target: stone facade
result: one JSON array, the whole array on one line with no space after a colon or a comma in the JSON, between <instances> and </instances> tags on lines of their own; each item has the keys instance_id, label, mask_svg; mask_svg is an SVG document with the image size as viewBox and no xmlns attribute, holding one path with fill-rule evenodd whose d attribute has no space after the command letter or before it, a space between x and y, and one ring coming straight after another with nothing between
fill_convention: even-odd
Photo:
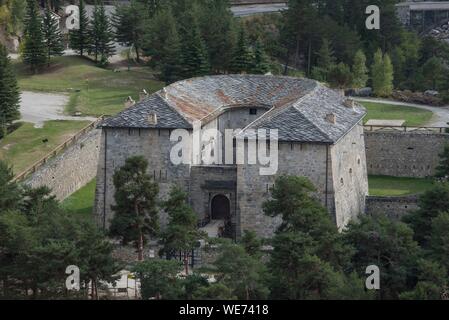
<instances>
[{"instance_id":1,"label":"stone facade","mask_svg":"<svg viewBox=\"0 0 449 320\"><path fill-rule=\"evenodd\" d=\"M238 205L238 212L240 224L240 232L247 230L255 231L261 236L270 238L281 221L265 216L262 212L262 204L270 195L270 190L278 176L283 175L303 176L309 178L317 190L316 197L321 200L322 204L328 208L329 212L339 228L343 228L349 221L365 211L365 198L368 193L368 183L366 171L366 165L365 148L363 136L363 128L361 124L355 127L335 145L316 144L283 143L279 144L279 170L277 174L272 176L259 176L259 165L245 165L237 167Z\"/></svg>"},{"instance_id":2,"label":"stone facade","mask_svg":"<svg viewBox=\"0 0 449 320\"><path fill-rule=\"evenodd\" d=\"M95 203L96 220L98 224L104 228L108 228L113 214L111 207L114 203L114 195L115 191L113 183L113 175L114 171L124 165L127 158L134 156L144 156L149 165L148 168L149 173L159 185L161 199L165 199L169 192L172 184L176 184L188 191L190 176L190 170L189 166L183 165L174 165L170 160L170 150L174 144L170 140L170 130L156 129L103 129L102 142L98 164L97 185ZM161 211L161 225L164 226L166 222L166 216Z\"/></svg>"},{"instance_id":3,"label":"stone facade","mask_svg":"<svg viewBox=\"0 0 449 320\"><path fill-rule=\"evenodd\" d=\"M377 215L383 215L395 220L400 220L404 216L419 208L418 203L418 196L390 197L381 197L369 196L366 200L366 214L374 216Z\"/></svg>"},{"instance_id":4,"label":"stone facade","mask_svg":"<svg viewBox=\"0 0 449 320\"><path fill-rule=\"evenodd\" d=\"M366 111L356 103L312 80L286 77L232 75L188 79L169 86L116 116L105 120L101 126L103 130L98 169L95 210L98 224L107 229L114 214L111 207L114 203L113 173L131 156L143 155L149 163L148 172L160 186L160 198L165 199L172 185L182 186L189 196L189 200L201 223L224 219L232 228L232 237L239 238L245 230L252 230L262 237L271 237L281 221L263 215L262 203L270 197L270 190L279 175L307 176L317 189L315 196L323 203L339 228L343 228L349 221L365 211L365 198L368 193L367 170L362 121ZM262 175L260 158L255 163L248 160L249 141L258 129L268 133L275 129L279 138L267 147L267 156L277 148L278 154L278 168L270 175ZM184 129L194 141L198 123L203 131L214 128L219 134L201 141L198 152L203 156L209 152L215 162L195 161L199 158L193 151L193 142L189 139L186 157L190 163L177 165L169 159L174 146L185 140L169 139L173 130ZM226 163L224 148L227 144L233 152L233 164ZM244 146L245 162L236 161L236 151ZM229 140L223 132L227 129L237 130ZM167 217L161 212L161 227L167 223Z\"/></svg>"},{"instance_id":5,"label":"stone facade","mask_svg":"<svg viewBox=\"0 0 449 320\"><path fill-rule=\"evenodd\" d=\"M431 133L391 132L365 132L366 152L369 175L380 175L402 177L414 177L421 178L434 176L436 168L439 162L439 155L443 150L445 145L449 143L449 134Z\"/></svg>"},{"instance_id":6,"label":"stone facade","mask_svg":"<svg viewBox=\"0 0 449 320\"><path fill-rule=\"evenodd\" d=\"M60 200L63 200L84 186L95 178L97 174L97 167L99 155L99 150L101 146L101 130L94 129L77 140L75 144L69 147L62 153L57 156L41 167L27 179L24 183L34 188L43 186L47 186L52 189L52 193Z\"/></svg>"}]
</instances>

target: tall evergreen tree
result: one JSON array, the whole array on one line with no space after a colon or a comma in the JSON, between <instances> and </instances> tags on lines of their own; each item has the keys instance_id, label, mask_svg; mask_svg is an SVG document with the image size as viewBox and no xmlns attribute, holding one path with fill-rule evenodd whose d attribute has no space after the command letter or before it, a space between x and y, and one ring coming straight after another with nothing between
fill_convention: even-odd
<instances>
[{"instance_id":1,"label":"tall evergreen tree","mask_svg":"<svg viewBox=\"0 0 449 320\"><path fill-rule=\"evenodd\" d=\"M20 114L19 109L20 95L15 74L8 56L6 48L0 44L0 139L6 134L6 128L11 122L20 118Z\"/></svg>"},{"instance_id":2,"label":"tall evergreen tree","mask_svg":"<svg viewBox=\"0 0 449 320\"><path fill-rule=\"evenodd\" d=\"M189 78L197 76L203 76L210 73L210 67L208 53L203 39L201 35L197 20L193 12L186 12L182 18L181 22L182 52L183 74L184 78Z\"/></svg>"},{"instance_id":3,"label":"tall evergreen tree","mask_svg":"<svg viewBox=\"0 0 449 320\"><path fill-rule=\"evenodd\" d=\"M209 1L205 1L200 7L199 18L199 24L203 38L207 48L212 70L217 73L223 72L228 68L232 55L236 40L235 24L235 19L230 9L230 5L229 0L213 0Z\"/></svg>"},{"instance_id":4,"label":"tall evergreen tree","mask_svg":"<svg viewBox=\"0 0 449 320\"><path fill-rule=\"evenodd\" d=\"M140 63L140 52L142 48L144 35L145 35L146 24L148 23L149 15L149 11L147 5L141 1L137 0L131 0L130 4L118 6L112 22L116 30L116 40L120 43L134 48L136 55L136 61Z\"/></svg>"},{"instance_id":5,"label":"tall evergreen tree","mask_svg":"<svg viewBox=\"0 0 449 320\"><path fill-rule=\"evenodd\" d=\"M449 207L449 183L436 183L432 188L420 196L418 204L419 205L419 209L404 217L404 221L410 225L414 232L414 239L425 249L429 248L429 243L432 236L432 221L442 213L447 212Z\"/></svg>"},{"instance_id":6,"label":"tall evergreen tree","mask_svg":"<svg viewBox=\"0 0 449 320\"><path fill-rule=\"evenodd\" d=\"M354 88L362 88L366 86L369 77L368 75L369 71L366 65L366 57L363 51L362 50L358 50L355 55L354 58L352 69L353 79L352 84Z\"/></svg>"},{"instance_id":7,"label":"tall evergreen tree","mask_svg":"<svg viewBox=\"0 0 449 320\"><path fill-rule=\"evenodd\" d=\"M53 17L49 7L49 4L45 10L45 14L43 20L43 32L46 51L47 59L47 63L49 67L50 64L50 60L52 56L62 55L64 50L63 38L59 28L57 20Z\"/></svg>"},{"instance_id":8,"label":"tall evergreen tree","mask_svg":"<svg viewBox=\"0 0 449 320\"><path fill-rule=\"evenodd\" d=\"M11 211L19 209L22 204L23 195L23 191L17 183L13 182L14 175L11 167L8 166L5 162L0 160L0 212Z\"/></svg>"},{"instance_id":9,"label":"tall evergreen tree","mask_svg":"<svg viewBox=\"0 0 449 320\"><path fill-rule=\"evenodd\" d=\"M115 192L114 196L116 204L111 208L115 211L115 215L111 222L110 235L120 238L124 244L132 242L136 245L139 261L143 260L143 254L144 244L148 237L154 237L159 231L157 204L157 197L159 190L158 186L147 173L148 163L142 156L136 156L126 160L125 165L117 170L114 174L113 180L115 188Z\"/></svg>"},{"instance_id":10,"label":"tall evergreen tree","mask_svg":"<svg viewBox=\"0 0 449 320\"><path fill-rule=\"evenodd\" d=\"M33 73L35 73L45 64L47 60L45 48L43 32L42 27L42 21L38 6L36 1L32 0L27 0L27 15L25 21L24 40L24 46L22 56L24 63L30 67Z\"/></svg>"},{"instance_id":11,"label":"tall evergreen tree","mask_svg":"<svg viewBox=\"0 0 449 320\"><path fill-rule=\"evenodd\" d=\"M317 53L318 59L317 57L317 62L312 71L312 77L320 81L328 81L328 74L335 64L334 52L331 45L330 41L327 39L323 39L320 49Z\"/></svg>"},{"instance_id":12,"label":"tall evergreen tree","mask_svg":"<svg viewBox=\"0 0 449 320\"><path fill-rule=\"evenodd\" d=\"M112 42L113 40L112 31L110 23L105 11L105 8L103 4L96 4L94 9L93 20L89 31L90 33L91 45L89 49L89 52L94 54L95 62L99 62L98 61L99 56L102 65L106 64L109 57L114 54L115 50Z\"/></svg>"},{"instance_id":13,"label":"tall evergreen tree","mask_svg":"<svg viewBox=\"0 0 449 320\"><path fill-rule=\"evenodd\" d=\"M91 42L89 32L89 21L86 10L85 5L85 0L80 0L79 5L79 30L71 30L69 34L70 38L70 47L74 50L82 57L88 50Z\"/></svg>"},{"instance_id":14,"label":"tall evergreen tree","mask_svg":"<svg viewBox=\"0 0 449 320\"><path fill-rule=\"evenodd\" d=\"M385 97L389 96L392 92L393 88L393 67L390 58L388 54L383 55L381 50L379 48L375 53L371 70L371 74L373 90L376 96Z\"/></svg>"},{"instance_id":15,"label":"tall evergreen tree","mask_svg":"<svg viewBox=\"0 0 449 320\"><path fill-rule=\"evenodd\" d=\"M252 62L251 72L254 74L265 74L270 71L267 54L266 56L263 46L261 42L258 40L255 45L254 51L253 64Z\"/></svg>"},{"instance_id":16,"label":"tall evergreen tree","mask_svg":"<svg viewBox=\"0 0 449 320\"><path fill-rule=\"evenodd\" d=\"M437 90L438 86L438 82L442 79L443 71L444 73L444 68L443 63L442 63L440 58L436 57L433 57L428 60L427 60L423 66L423 75L426 82L427 87L425 88L428 89Z\"/></svg>"},{"instance_id":17,"label":"tall evergreen tree","mask_svg":"<svg viewBox=\"0 0 449 320\"><path fill-rule=\"evenodd\" d=\"M412 289L413 284L412 280L415 274L416 262L422 253L418 245L413 239L413 230L408 226L405 223L394 221L384 216L372 217L366 216L360 218L360 222L351 222L344 233L344 237L348 244L352 245L355 249L355 253L352 258L352 263L354 268L361 276L365 275L367 266L374 265L378 266L382 273L382 281L378 299L399 299L399 293Z\"/></svg>"},{"instance_id":18,"label":"tall evergreen tree","mask_svg":"<svg viewBox=\"0 0 449 320\"><path fill-rule=\"evenodd\" d=\"M245 31L243 25L240 28L239 39L238 37L238 42L234 51L232 57L230 64L229 71L233 73L246 73L250 72L252 64L253 59L248 45L246 36Z\"/></svg>"},{"instance_id":19,"label":"tall evergreen tree","mask_svg":"<svg viewBox=\"0 0 449 320\"><path fill-rule=\"evenodd\" d=\"M171 190L168 199L163 203L163 207L169 218L169 222L166 230L163 236L163 250L168 256L181 252L184 259L186 274L188 274L188 258L190 253L195 247L197 242L202 236L198 229L198 217L189 205L187 201L187 195L183 190L175 186Z\"/></svg>"},{"instance_id":20,"label":"tall evergreen tree","mask_svg":"<svg viewBox=\"0 0 449 320\"><path fill-rule=\"evenodd\" d=\"M328 77L328 81L332 87L342 89L344 89L351 85L352 79L352 74L350 69L347 65L342 62L338 63L340 64L335 65L329 70Z\"/></svg>"},{"instance_id":21,"label":"tall evergreen tree","mask_svg":"<svg viewBox=\"0 0 449 320\"><path fill-rule=\"evenodd\" d=\"M163 82L164 81L168 84L175 82L182 79L182 64L181 66L183 56L182 55L182 50L180 38L175 26L172 26L168 34L167 40L163 48L164 55L162 60L161 73Z\"/></svg>"}]
</instances>

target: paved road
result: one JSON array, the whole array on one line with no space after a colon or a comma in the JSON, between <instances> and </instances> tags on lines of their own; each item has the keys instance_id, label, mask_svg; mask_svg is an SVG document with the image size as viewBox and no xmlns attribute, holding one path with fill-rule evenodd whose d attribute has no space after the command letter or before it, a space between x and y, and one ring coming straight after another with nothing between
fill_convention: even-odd
<instances>
[{"instance_id":1,"label":"paved road","mask_svg":"<svg viewBox=\"0 0 449 320\"><path fill-rule=\"evenodd\" d=\"M427 124L426 122L425 126L448 127L449 119L449 106L443 107L438 107L409 103L395 101L391 100L370 98L355 98L354 99L360 102L372 102L384 104L388 104L402 106L407 106L414 107L430 111L434 113L434 115L431 120Z\"/></svg>"},{"instance_id":2,"label":"paved road","mask_svg":"<svg viewBox=\"0 0 449 320\"><path fill-rule=\"evenodd\" d=\"M41 128L44 122L50 120L62 120L95 121L97 118L89 117L78 117L66 116L63 114L64 108L68 102L69 98L67 95L46 93L22 92L21 97L20 111L21 113L21 121L34 123L36 128Z\"/></svg>"},{"instance_id":3,"label":"paved road","mask_svg":"<svg viewBox=\"0 0 449 320\"><path fill-rule=\"evenodd\" d=\"M268 13L281 11L287 9L287 5L285 4L260 4L258 5L251 5L233 6L231 7L231 11L233 12L235 16L240 17L247 16L264 13Z\"/></svg>"}]
</instances>

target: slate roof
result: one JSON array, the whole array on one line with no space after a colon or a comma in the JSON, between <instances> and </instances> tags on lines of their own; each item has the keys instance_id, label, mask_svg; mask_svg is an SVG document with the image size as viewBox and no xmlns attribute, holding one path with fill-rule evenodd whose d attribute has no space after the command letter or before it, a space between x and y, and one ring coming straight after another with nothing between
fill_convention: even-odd
<instances>
[{"instance_id":1,"label":"slate roof","mask_svg":"<svg viewBox=\"0 0 449 320\"><path fill-rule=\"evenodd\" d=\"M337 92L328 88L314 80L288 77L253 75L222 75L189 79L175 83L152 95L144 101L139 103L117 115L104 121L101 126L106 127L137 128L192 128L193 121L210 119L212 114L225 107L240 106L267 106L271 109L242 131L241 135L248 136L245 130L262 128L279 130L279 141L335 143L363 119L366 113L364 108L356 103L354 108L349 108L344 105L346 98ZM158 124L151 126L148 122L148 115L152 112L156 113L158 117ZM336 123L331 123L326 119L329 114L335 115Z\"/></svg>"},{"instance_id":2,"label":"slate roof","mask_svg":"<svg viewBox=\"0 0 449 320\"><path fill-rule=\"evenodd\" d=\"M115 116L104 120L100 125L100 127L129 128L140 128L183 129L191 129L192 125L186 120L162 98L159 94L155 93L143 101L138 103ZM152 113L156 113L157 117L157 125L151 125L148 121L148 116Z\"/></svg>"}]
</instances>

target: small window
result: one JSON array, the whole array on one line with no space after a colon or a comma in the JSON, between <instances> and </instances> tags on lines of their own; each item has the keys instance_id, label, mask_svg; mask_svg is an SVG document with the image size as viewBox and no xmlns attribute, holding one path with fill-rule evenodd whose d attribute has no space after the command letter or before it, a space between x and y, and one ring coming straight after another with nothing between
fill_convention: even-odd
<instances>
[{"instance_id":1,"label":"small window","mask_svg":"<svg viewBox=\"0 0 449 320\"><path fill-rule=\"evenodd\" d=\"M253 108L251 108L249 112L250 112L250 115L257 115L257 109Z\"/></svg>"}]
</instances>

